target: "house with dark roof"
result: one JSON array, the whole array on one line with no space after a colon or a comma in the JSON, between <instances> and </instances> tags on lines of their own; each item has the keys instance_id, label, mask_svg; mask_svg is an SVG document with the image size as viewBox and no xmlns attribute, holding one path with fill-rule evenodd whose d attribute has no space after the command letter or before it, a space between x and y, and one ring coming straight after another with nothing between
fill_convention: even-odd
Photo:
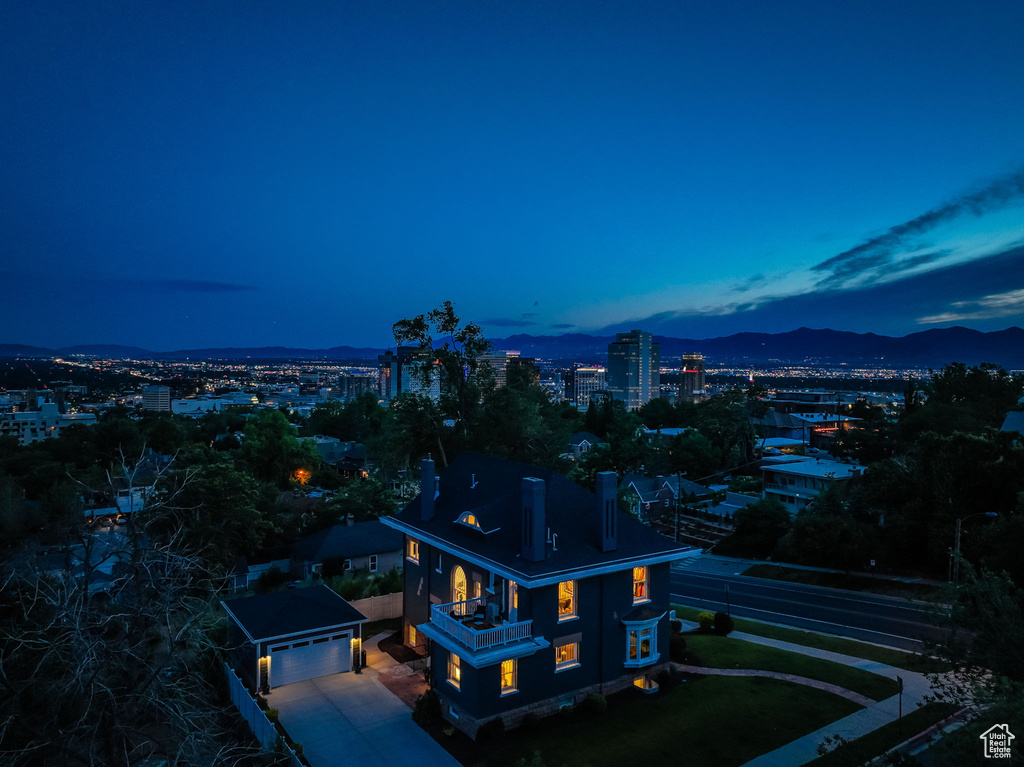
<instances>
[{"instance_id":1,"label":"house with dark roof","mask_svg":"<svg viewBox=\"0 0 1024 767\"><path fill-rule=\"evenodd\" d=\"M444 718L473 737L481 724L500 716L507 727L515 727L529 711L538 716L578 702L595 693L607 694L634 684L643 687L668 663L670 586L669 563L687 555L691 548L666 539L616 507L617 476L611 471L596 474L596 495L553 471L491 457L462 453L437 478L432 460L422 462L420 495L398 514L381 521L405 534L404 641L410 647L429 647L432 686L442 702Z\"/></svg>"},{"instance_id":2,"label":"house with dark roof","mask_svg":"<svg viewBox=\"0 0 1024 767\"><path fill-rule=\"evenodd\" d=\"M220 602L228 617L228 652L230 664L251 689L268 692L273 688L304 680L352 670L358 664L361 647L361 627L368 619L341 597L324 585L288 590Z\"/></svg>"},{"instance_id":3,"label":"house with dark roof","mask_svg":"<svg viewBox=\"0 0 1024 767\"><path fill-rule=\"evenodd\" d=\"M403 537L401 533L374 520L357 523L349 520L295 541L292 546L291 557L291 573L294 578L305 579L321 572L324 563L333 560L341 564L340 570L364 570L370 572L385 572L393 568L401 568L403 563L402 553Z\"/></svg>"},{"instance_id":4,"label":"house with dark roof","mask_svg":"<svg viewBox=\"0 0 1024 767\"><path fill-rule=\"evenodd\" d=\"M711 491L705 487L676 475L651 477L638 473L629 473L624 476L619 490L631 490L633 494L632 501L633 506L632 510L635 516L645 522L651 522L675 507L675 502L681 495L691 497L696 501L704 500L710 497Z\"/></svg>"},{"instance_id":5,"label":"house with dark roof","mask_svg":"<svg viewBox=\"0 0 1024 767\"><path fill-rule=\"evenodd\" d=\"M579 457L595 447L606 445L607 442L591 432L585 431L581 431L573 434L570 440L569 445L570 451L573 457Z\"/></svg>"}]
</instances>

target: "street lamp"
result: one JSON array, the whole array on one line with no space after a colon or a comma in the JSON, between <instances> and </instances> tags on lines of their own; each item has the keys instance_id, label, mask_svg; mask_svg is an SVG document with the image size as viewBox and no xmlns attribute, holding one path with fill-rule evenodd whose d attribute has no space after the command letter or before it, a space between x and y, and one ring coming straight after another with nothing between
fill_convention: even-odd
<instances>
[{"instance_id":1,"label":"street lamp","mask_svg":"<svg viewBox=\"0 0 1024 767\"><path fill-rule=\"evenodd\" d=\"M955 539L953 555L953 578L954 586L958 588L960 563L960 547L962 522L971 518L979 516L992 517L999 517L998 513L994 512L980 512L956 519L955 534Z\"/></svg>"}]
</instances>

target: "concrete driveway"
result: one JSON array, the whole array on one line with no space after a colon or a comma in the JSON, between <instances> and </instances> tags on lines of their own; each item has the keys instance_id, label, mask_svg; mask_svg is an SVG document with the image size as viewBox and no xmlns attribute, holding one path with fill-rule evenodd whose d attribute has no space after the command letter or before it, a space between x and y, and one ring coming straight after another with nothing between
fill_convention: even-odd
<instances>
[{"instance_id":1,"label":"concrete driveway","mask_svg":"<svg viewBox=\"0 0 1024 767\"><path fill-rule=\"evenodd\" d=\"M360 674L347 672L287 685L272 690L267 699L270 706L278 710L280 720L294 741L302 743L304 755L313 767L393 767L397 764L415 764L419 767L459 767L458 762L412 721L410 709L380 683L375 669L367 668Z\"/></svg>"}]
</instances>

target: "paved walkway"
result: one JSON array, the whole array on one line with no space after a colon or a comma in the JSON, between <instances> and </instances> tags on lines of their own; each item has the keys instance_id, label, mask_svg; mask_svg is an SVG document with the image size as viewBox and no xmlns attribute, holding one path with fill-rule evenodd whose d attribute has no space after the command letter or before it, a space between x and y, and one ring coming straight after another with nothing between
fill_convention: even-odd
<instances>
[{"instance_id":1,"label":"paved walkway","mask_svg":"<svg viewBox=\"0 0 1024 767\"><path fill-rule=\"evenodd\" d=\"M867 734L884 725L897 720L899 713L899 696L895 695L881 702L872 702L864 709L827 725L780 748L749 761L743 767L793 767L804 764L818 757L816 748L827 735L839 735L849 740L855 739ZM914 711L931 691L930 684L924 675L890 666L877 662L763 637L743 632L732 632L729 636L752 642L815 657L858 668L894 679L898 675L903 679L904 687L902 706L904 714Z\"/></svg>"},{"instance_id":2,"label":"paved walkway","mask_svg":"<svg viewBox=\"0 0 1024 767\"><path fill-rule=\"evenodd\" d=\"M302 742L304 754L312 767L392 767L397 764L414 764L418 767L458 767L458 762L412 720L408 706L386 689L378 677L397 662L377 649L378 636L364 642L370 665L359 674L351 672L337 674L275 688L267 697L269 705L278 710L280 720L295 742Z\"/></svg>"},{"instance_id":3,"label":"paved walkway","mask_svg":"<svg viewBox=\"0 0 1024 767\"><path fill-rule=\"evenodd\" d=\"M864 707L872 706L876 702L865 696L837 685L796 675L778 672L755 669L728 669L673 663L674 667L682 671L696 674L744 677L761 677L777 679L820 689L845 698Z\"/></svg>"}]
</instances>

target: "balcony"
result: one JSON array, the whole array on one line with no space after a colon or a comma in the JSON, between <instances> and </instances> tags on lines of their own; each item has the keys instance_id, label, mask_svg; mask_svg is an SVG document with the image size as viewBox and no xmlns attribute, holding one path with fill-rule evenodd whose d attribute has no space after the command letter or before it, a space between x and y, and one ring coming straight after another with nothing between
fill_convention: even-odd
<instances>
[{"instance_id":1,"label":"balcony","mask_svg":"<svg viewBox=\"0 0 1024 767\"><path fill-rule=\"evenodd\" d=\"M493 609L487 610L488 600L485 596L464 601L431 606L431 624L441 631L474 651L480 651L532 638L532 620L513 622L507 622Z\"/></svg>"}]
</instances>

